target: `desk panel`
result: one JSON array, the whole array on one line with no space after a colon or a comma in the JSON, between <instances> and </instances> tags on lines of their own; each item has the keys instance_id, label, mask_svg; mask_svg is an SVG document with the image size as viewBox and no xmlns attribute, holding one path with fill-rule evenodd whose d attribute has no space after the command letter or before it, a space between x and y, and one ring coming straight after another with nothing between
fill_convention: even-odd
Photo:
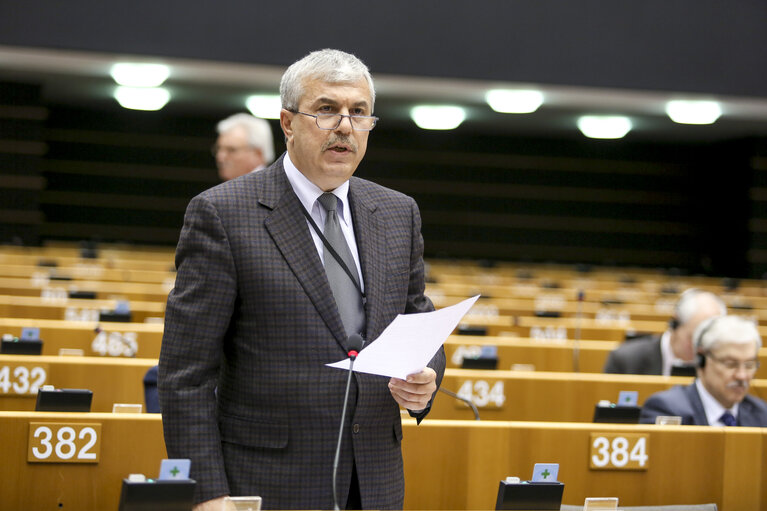
<instances>
[{"instance_id":1,"label":"desk panel","mask_svg":"<svg viewBox=\"0 0 767 511\"><path fill-rule=\"evenodd\" d=\"M593 420L594 407L601 399L616 402L621 390L637 391L640 406L651 394L670 388L675 385L687 385L694 380L688 377L676 377L582 373L474 370L447 369L442 383L443 387L456 393L469 392L478 408L482 420L550 421L567 422L589 422ZM467 405L443 393L438 393L429 416L434 419L473 419L473 414ZM752 380L751 393L763 399L767 396L767 380ZM498 391L502 388L503 395L499 406Z\"/></svg>"},{"instance_id":2,"label":"desk panel","mask_svg":"<svg viewBox=\"0 0 767 511\"><path fill-rule=\"evenodd\" d=\"M762 499L763 432L761 428L722 428L683 426L644 426L493 422L437 421L427 419L419 427L406 427L403 438L406 484L405 509L494 509L499 481L512 475L530 479L535 462L560 463L559 480L565 482L563 504L582 505L586 496L617 496L621 506L704 503L715 502L721 511L758 511ZM648 435L649 469L639 471L593 470L588 467L592 432L642 433Z\"/></svg>"},{"instance_id":3,"label":"desk panel","mask_svg":"<svg viewBox=\"0 0 767 511\"><path fill-rule=\"evenodd\" d=\"M91 357L27 356L7 355L0 355L0 367L7 365L15 366L21 364L29 368L45 365L48 369L44 384L50 384L58 388L74 388L89 389L93 391L92 412L111 412L113 403L144 403L143 377L148 369L158 363L156 359L110 359ZM34 411L36 400L36 394L14 395L12 391L8 394L0 394L0 410L13 411Z\"/></svg>"},{"instance_id":4,"label":"desk panel","mask_svg":"<svg viewBox=\"0 0 767 511\"><path fill-rule=\"evenodd\" d=\"M159 358L160 349L164 325L160 323L135 323L53 320L12 318L0 318L0 334L8 333L19 337L23 327L35 327L40 329L40 337L43 341L43 355L58 355L60 349L82 349L85 356L125 357L134 356L138 358ZM131 340L135 342L135 354Z\"/></svg>"},{"instance_id":5,"label":"desk panel","mask_svg":"<svg viewBox=\"0 0 767 511\"><path fill-rule=\"evenodd\" d=\"M38 297L0 295L0 317L11 318L48 319L90 321L98 321L100 310L113 311L117 305L117 300L63 299L47 299ZM145 322L149 318L162 319L164 316L165 302L150 302L130 301L130 307L132 322Z\"/></svg>"},{"instance_id":6,"label":"desk panel","mask_svg":"<svg viewBox=\"0 0 767 511\"><path fill-rule=\"evenodd\" d=\"M0 466L0 510L40 510L117 511L122 482L130 473L142 473L149 477L157 477L161 460L167 457L162 434L162 424L158 414L140 414L24 412L0 412L0 444L3 450L2 462ZM101 423L100 458L99 464L43 463L27 463L27 451L30 422L77 423Z\"/></svg>"},{"instance_id":7,"label":"desk panel","mask_svg":"<svg viewBox=\"0 0 767 511\"><path fill-rule=\"evenodd\" d=\"M559 480L565 482L564 504L582 504L586 496L616 496L624 506L716 502L721 511L757 511L764 501L765 475L765 432L759 428L724 428L677 426L645 426L495 422L439 421L428 419L418 426L409 418L403 421L403 454L406 485L405 506L407 510L493 509L499 481L510 474L529 479L535 462L560 462ZM157 475L161 458L166 457L160 416L148 414L81 414L14 412L0 412L0 439L4 455L0 470L0 509L63 509L116 511L122 479L130 473L143 473L150 477ZM100 460L99 464L40 464L27 462L27 446L30 422L81 423L98 423L102 425ZM640 471L610 471L589 469L590 437L592 432L648 435L648 469Z\"/></svg>"}]
</instances>

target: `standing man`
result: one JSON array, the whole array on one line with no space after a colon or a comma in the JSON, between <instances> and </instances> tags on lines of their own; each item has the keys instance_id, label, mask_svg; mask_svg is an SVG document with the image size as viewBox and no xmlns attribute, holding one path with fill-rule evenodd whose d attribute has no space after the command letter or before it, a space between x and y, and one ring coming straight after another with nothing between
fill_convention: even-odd
<instances>
[{"instance_id":1,"label":"standing man","mask_svg":"<svg viewBox=\"0 0 767 511\"><path fill-rule=\"evenodd\" d=\"M254 171L263 169L274 160L274 152L272 132L269 123L265 120L242 112L231 116L219 122L217 126L218 138L211 151L216 161L219 177L224 181L229 180Z\"/></svg>"},{"instance_id":2,"label":"standing man","mask_svg":"<svg viewBox=\"0 0 767 511\"><path fill-rule=\"evenodd\" d=\"M767 427L767 403L756 397L748 395L749 385L759 366L758 352L761 345L761 338L754 323L737 316L723 316L710 319L700 325L695 334L695 344L698 354L697 379L687 387L677 386L650 396L643 405L640 418L640 423L654 423L657 416L680 416L684 425L742 426Z\"/></svg>"},{"instance_id":3,"label":"standing man","mask_svg":"<svg viewBox=\"0 0 767 511\"><path fill-rule=\"evenodd\" d=\"M423 244L418 207L410 197L352 176L365 153L370 130L375 127L373 81L366 66L354 56L334 49L314 52L290 66L281 79L281 124L288 152L267 169L219 185L194 198L189 204L176 253L177 280L168 300L159 374L159 388L168 456L192 459L191 477L197 481L198 509L219 509L224 495L261 495L266 509L330 509L333 505L332 470L347 373L324 365L347 357L349 335L360 332L369 345L398 314L432 311L434 306L424 294ZM404 497L400 405L420 420L428 413L445 367L444 351L440 349L428 366L405 381L354 372L338 471L338 502L348 509L402 509Z\"/></svg>"},{"instance_id":4,"label":"standing man","mask_svg":"<svg viewBox=\"0 0 767 511\"><path fill-rule=\"evenodd\" d=\"M681 294L675 308L667 330L661 335L650 335L624 342L609 354L604 369L604 373L659 375L670 375L673 366L688 366L694 363L693 333L699 324L709 318L726 314L727 308L723 301L715 294L692 287Z\"/></svg>"}]
</instances>

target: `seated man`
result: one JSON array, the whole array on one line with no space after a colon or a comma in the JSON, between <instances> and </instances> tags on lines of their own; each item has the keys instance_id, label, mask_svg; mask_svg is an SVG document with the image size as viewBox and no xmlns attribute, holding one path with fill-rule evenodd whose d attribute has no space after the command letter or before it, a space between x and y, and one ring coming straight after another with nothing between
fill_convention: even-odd
<instances>
[{"instance_id":1,"label":"seated man","mask_svg":"<svg viewBox=\"0 0 767 511\"><path fill-rule=\"evenodd\" d=\"M699 324L707 318L726 314L727 310L723 301L713 293L692 288L682 293L675 307L674 314L669 323L669 328L661 335L649 335L625 342L610 353L603 370L606 373L660 375L670 375L673 366L694 364L694 352L692 344L692 335Z\"/></svg>"},{"instance_id":2,"label":"seated man","mask_svg":"<svg viewBox=\"0 0 767 511\"><path fill-rule=\"evenodd\" d=\"M723 316L710 319L700 325L693 336L698 356L697 379L687 387L676 386L671 389L654 394L647 399L641 411L640 423L654 423L657 416L680 416L684 425L742 426L767 427L767 403L756 397L747 394L750 382L759 366L758 351L761 346L761 339L754 323L737 316Z\"/></svg>"}]
</instances>

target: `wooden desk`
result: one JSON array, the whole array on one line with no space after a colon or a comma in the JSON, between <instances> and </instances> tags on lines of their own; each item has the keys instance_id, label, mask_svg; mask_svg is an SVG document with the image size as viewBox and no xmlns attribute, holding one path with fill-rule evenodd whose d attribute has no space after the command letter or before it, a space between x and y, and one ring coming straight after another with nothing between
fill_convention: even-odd
<instances>
[{"instance_id":1,"label":"wooden desk","mask_svg":"<svg viewBox=\"0 0 767 511\"><path fill-rule=\"evenodd\" d=\"M25 296L47 298L68 298L70 292L80 291L94 293L96 300L111 300L115 299L135 301L158 302L166 302L169 291L173 288L160 283L147 283L119 282L75 279L71 280L49 280L42 278L36 280L20 277L0 277L0 295Z\"/></svg>"},{"instance_id":2,"label":"wooden desk","mask_svg":"<svg viewBox=\"0 0 767 511\"><path fill-rule=\"evenodd\" d=\"M99 258L93 259L80 257L77 251L62 252L19 249L15 251L0 250L0 264L9 264L20 265L43 262L53 262L62 267L77 265L98 265L104 268L134 270L158 271L163 272L172 270L174 266L172 255L148 259L140 259L126 255L118 255L105 251L99 251Z\"/></svg>"},{"instance_id":3,"label":"wooden desk","mask_svg":"<svg viewBox=\"0 0 767 511\"><path fill-rule=\"evenodd\" d=\"M84 321L97 321L101 310L114 310L117 300L101 300L79 299L50 300L36 297L0 295L0 317L11 318L56 319L62 320L66 319ZM152 302L130 301L130 308L133 322L144 322L149 318L164 318L165 302Z\"/></svg>"},{"instance_id":4,"label":"wooden desk","mask_svg":"<svg viewBox=\"0 0 767 511\"><path fill-rule=\"evenodd\" d=\"M580 316L584 320L600 322L607 324L630 324L634 322L647 322L666 323L673 314L674 302L665 297L658 297L658 303L649 304L630 302L619 304L605 304L598 299L580 303L573 297L566 298L566 294L552 294L539 289L537 294L527 297L489 297L481 296L469 312L471 314L491 313L501 316L535 317L540 312L556 313L562 318L574 319ZM728 313L742 316L755 321L762 326L767 325L767 306L761 298L749 297L738 300L729 299L741 304L748 303L751 309L731 308ZM427 289L427 293L437 308L453 305L476 293L469 295L461 295L429 294L433 290Z\"/></svg>"},{"instance_id":5,"label":"wooden desk","mask_svg":"<svg viewBox=\"0 0 767 511\"><path fill-rule=\"evenodd\" d=\"M444 344L447 360L447 367L460 368L464 358L476 358L476 354L485 346L496 347L498 361L497 370L511 370L513 365L518 364L533 365L535 371L574 372L574 352L576 344L573 340L542 340L527 338L451 335ZM580 372L601 373L608 355L613 350L621 344L615 341L579 341L578 346L578 367Z\"/></svg>"},{"instance_id":6,"label":"wooden desk","mask_svg":"<svg viewBox=\"0 0 767 511\"><path fill-rule=\"evenodd\" d=\"M0 410L15 411L34 411L36 400L36 394L29 393L28 388L33 385L51 384L58 388L74 388L89 389L93 391L92 412L111 412L113 403L144 403L143 377L148 369L158 363L156 359L138 359L81 357L0 355L0 368L9 367L9 380L11 384L7 389L0 387ZM13 374L18 366L26 368L17 375ZM17 393L17 388L28 392L23 394ZM36 367L42 369L33 372Z\"/></svg>"},{"instance_id":7,"label":"wooden desk","mask_svg":"<svg viewBox=\"0 0 767 511\"><path fill-rule=\"evenodd\" d=\"M593 420L594 407L601 399L616 402L621 390L634 390L638 392L638 401L640 405L652 394L669 388L675 385L686 385L692 382L692 378L682 377L648 376L586 373L504 371L447 369L442 384L444 388L473 399L478 408L482 420L552 421L561 422L589 422ZM467 405L443 393L438 393L429 416L433 419L473 419L473 414ZM767 396L767 380L752 380L751 393L763 399Z\"/></svg>"},{"instance_id":8,"label":"wooden desk","mask_svg":"<svg viewBox=\"0 0 767 511\"><path fill-rule=\"evenodd\" d=\"M104 282L124 282L164 284L169 285L175 280L175 271L166 270L162 271L153 270L117 269L100 264L82 262L77 264L52 267L47 267L30 264L0 264L0 276L5 277L27 278L31 281L48 280L52 277L61 275L83 280L96 280Z\"/></svg>"},{"instance_id":9,"label":"wooden desk","mask_svg":"<svg viewBox=\"0 0 767 511\"><path fill-rule=\"evenodd\" d=\"M451 335L444 344L447 360L447 367L460 369L464 358L475 358L485 345L495 347L498 359L497 370L513 370L515 364L532 365L535 371L574 372L574 353L577 344L578 358L578 372L591 373L601 373L610 352L622 343L611 341L581 341L577 343L570 340L542 340L538 339L458 335ZM759 349L760 366L755 375L755 379L767 379L767 346Z\"/></svg>"},{"instance_id":10,"label":"wooden desk","mask_svg":"<svg viewBox=\"0 0 767 511\"><path fill-rule=\"evenodd\" d=\"M0 508L4 510L40 510L117 511L122 482L131 473L142 473L149 477L158 477L161 460L167 457L159 414L64 413L42 412L0 412L0 444L4 450L0 467ZM100 446L100 460L97 464L87 463L29 463L27 459L30 422L57 423L95 423L101 425Z\"/></svg>"},{"instance_id":11,"label":"wooden desk","mask_svg":"<svg viewBox=\"0 0 767 511\"><path fill-rule=\"evenodd\" d=\"M159 356L164 325L160 323L138 323L100 322L34 319L0 318L0 334L8 333L15 336L20 336L23 327L35 327L40 329L40 337L43 341L43 355L57 356L60 349L81 349L85 356L152 358L156 360Z\"/></svg>"},{"instance_id":12,"label":"wooden desk","mask_svg":"<svg viewBox=\"0 0 767 511\"><path fill-rule=\"evenodd\" d=\"M572 318L536 318L532 317L467 315L462 319L456 334L462 326L484 328L487 336L517 337L543 339L570 340L578 338L588 340L624 341L627 331L632 330L650 333L664 331L666 324L655 322L639 325L635 322L620 325L599 323L594 320L583 320L577 324Z\"/></svg>"},{"instance_id":13,"label":"wooden desk","mask_svg":"<svg viewBox=\"0 0 767 511\"><path fill-rule=\"evenodd\" d=\"M564 504L582 504L586 496L617 496L623 506L716 502L722 511L755 511L766 508L765 432L759 428L720 428L681 426L676 427L508 422L425 421L417 427L414 420L406 419L403 423L403 453L406 487L404 510L493 509L499 481L510 475L528 479L536 462L560 462L559 480L565 482ZM3 447L3 462L0 466L0 509L61 509L117 511L122 478L131 473L142 473L149 477L157 476L161 459L166 457L160 416L153 414L83 414L16 412L0 412L0 443ZM57 423L94 423L102 425L99 464L27 463L30 422ZM589 466L592 433L647 434L648 470L592 470Z\"/></svg>"},{"instance_id":14,"label":"wooden desk","mask_svg":"<svg viewBox=\"0 0 767 511\"><path fill-rule=\"evenodd\" d=\"M494 509L499 481L508 476L517 476L524 480L530 478L535 462L560 463L559 480L565 483L563 504L582 505L585 497L606 496L618 497L621 506L704 503L715 502L721 511L755 511L766 508L767 471L765 467L765 433L763 428L726 428L683 426L643 426L588 424L558 424L550 423L438 421L427 418L421 425L402 428L406 486L405 509ZM589 466L592 433L647 434L648 470L592 470Z\"/></svg>"}]
</instances>

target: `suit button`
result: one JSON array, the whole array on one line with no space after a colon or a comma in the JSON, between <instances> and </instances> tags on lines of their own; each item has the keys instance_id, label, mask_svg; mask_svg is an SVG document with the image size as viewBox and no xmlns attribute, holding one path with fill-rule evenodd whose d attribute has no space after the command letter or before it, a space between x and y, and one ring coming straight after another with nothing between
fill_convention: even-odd
<instances>
[{"instance_id":1,"label":"suit button","mask_svg":"<svg viewBox=\"0 0 767 511\"><path fill-rule=\"evenodd\" d=\"M354 423L352 429L353 433L355 434L359 433L360 427L360 426L358 423Z\"/></svg>"}]
</instances>

